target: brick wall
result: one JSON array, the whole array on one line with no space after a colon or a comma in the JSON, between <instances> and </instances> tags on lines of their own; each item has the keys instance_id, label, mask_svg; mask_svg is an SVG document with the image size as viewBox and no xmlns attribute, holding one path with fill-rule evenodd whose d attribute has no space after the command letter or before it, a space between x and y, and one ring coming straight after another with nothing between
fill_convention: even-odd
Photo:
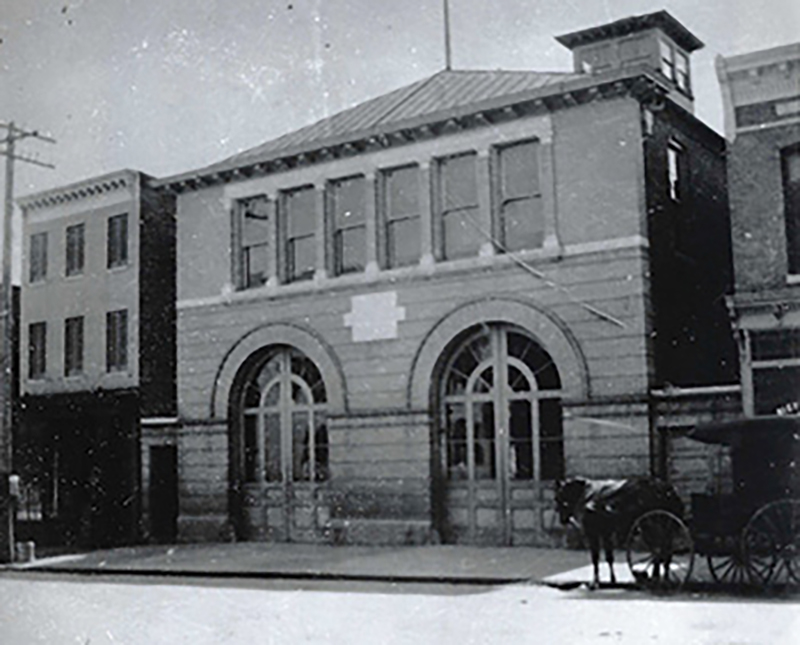
<instances>
[{"instance_id":1,"label":"brick wall","mask_svg":"<svg viewBox=\"0 0 800 645\"><path fill-rule=\"evenodd\" d=\"M297 168L277 176L189 192L178 197L178 412L184 426L181 432L181 532L187 537L202 534L201 526L224 526L228 487L236 477L228 469L227 415L232 382L249 355L266 344L281 343L299 348L318 365L328 388L331 480L320 487L320 496L308 502L309 526L327 516L332 540L432 541L431 515L436 513L436 467L432 468L436 414L431 410L438 360L456 335L481 322L520 325L543 345L558 366L564 390L567 473L606 476L648 473L650 444L646 399L652 376L647 243L644 239L644 172L638 103L622 99L577 107L549 117L533 117L494 128L479 129L333 162ZM540 137L550 156L552 191L548 197L557 245L518 254L532 272L502 254L236 292L231 290L230 213L231 199L292 186L411 161L428 162L435 155L533 136ZM545 542L552 492L550 485L535 483L513 490L514 542ZM348 322L357 296L391 293L399 318L394 336L360 343ZM267 494L261 502L245 492L247 513L279 515Z\"/></svg>"},{"instance_id":2,"label":"brick wall","mask_svg":"<svg viewBox=\"0 0 800 645\"><path fill-rule=\"evenodd\" d=\"M740 133L731 145L728 170L732 219L732 232L736 291L750 291L785 287L788 271L780 149L800 142L800 124L756 132Z\"/></svg>"}]
</instances>

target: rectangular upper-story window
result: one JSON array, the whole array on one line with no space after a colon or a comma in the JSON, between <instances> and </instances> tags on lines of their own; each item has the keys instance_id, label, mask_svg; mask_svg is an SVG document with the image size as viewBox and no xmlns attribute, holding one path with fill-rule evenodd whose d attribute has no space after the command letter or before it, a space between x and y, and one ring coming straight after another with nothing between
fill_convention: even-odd
<instances>
[{"instance_id":1,"label":"rectangular upper-story window","mask_svg":"<svg viewBox=\"0 0 800 645\"><path fill-rule=\"evenodd\" d=\"M443 258L447 260L477 255L483 239L479 228L478 215L478 195L476 175L476 154L468 153L439 160L439 211L441 219L440 226L442 239L440 251Z\"/></svg>"},{"instance_id":2,"label":"rectangular upper-story window","mask_svg":"<svg viewBox=\"0 0 800 645\"><path fill-rule=\"evenodd\" d=\"M674 81L678 88L688 95L691 89L690 68L688 55L679 49L675 45L664 40L660 40L659 45L660 51L661 71L669 80Z\"/></svg>"},{"instance_id":3,"label":"rectangular upper-story window","mask_svg":"<svg viewBox=\"0 0 800 645\"><path fill-rule=\"evenodd\" d=\"M509 251L540 248L543 244L545 235L544 216L539 177L539 142L528 141L501 148L497 152L498 206L499 226L503 248Z\"/></svg>"},{"instance_id":4,"label":"rectangular upper-story window","mask_svg":"<svg viewBox=\"0 0 800 645\"><path fill-rule=\"evenodd\" d=\"M782 151L782 174L784 205L784 211L787 245L788 272L793 275L800 275L800 146Z\"/></svg>"},{"instance_id":5,"label":"rectangular upper-story window","mask_svg":"<svg viewBox=\"0 0 800 645\"><path fill-rule=\"evenodd\" d=\"M73 317L65 319L64 336L64 373L67 377L81 374L83 371L83 346L84 348L83 336L84 320L82 316L77 317Z\"/></svg>"},{"instance_id":6,"label":"rectangular upper-story window","mask_svg":"<svg viewBox=\"0 0 800 645\"><path fill-rule=\"evenodd\" d=\"M669 43L663 40L659 40L659 45L661 65L661 72L669 79L675 81L675 66L674 49Z\"/></svg>"},{"instance_id":7,"label":"rectangular upper-story window","mask_svg":"<svg viewBox=\"0 0 800 645\"><path fill-rule=\"evenodd\" d=\"M109 217L107 231L107 267L112 268L124 266L128 263L128 220L127 213Z\"/></svg>"},{"instance_id":8,"label":"rectangular upper-story window","mask_svg":"<svg viewBox=\"0 0 800 645\"><path fill-rule=\"evenodd\" d=\"M678 143L671 140L667 146L667 152L668 195L672 201L681 201L686 188L687 173L685 152L683 147Z\"/></svg>"},{"instance_id":9,"label":"rectangular upper-story window","mask_svg":"<svg viewBox=\"0 0 800 645\"><path fill-rule=\"evenodd\" d=\"M78 275L83 273L84 265L84 237L85 227L83 223L67 227L66 232L66 247L65 276L71 276Z\"/></svg>"},{"instance_id":10,"label":"rectangular upper-story window","mask_svg":"<svg viewBox=\"0 0 800 645\"><path fill-rule=\"evenodd\" d=\"M384 197L384 227L385 263L388 268L412 265L419 262L421 254L421 215L419 203L420 192L419 183L419 166L408 166L385 171L383 175Z\"/></svg>"},{"instance_id":11,"label":"rectangular upper-story window","mask_svg":"<svg viewBox=\"0 0 800 645\"><path fill-rule=\"evenodd\" d=\"M312 186L291 190L283 195L282 210L282 223L285 281L290 282L313 278L316 268L316 236L317 222L316 203L316 189Z\"/></svg>"},{"instance_id":12,"label":"rectangular upper-story window","mask_svg":"<svg viewBox=\"0 0 800 645\"><path fill-rule=\"evenodd\" d=\"M334 273L338 275L364 270L366 263L366 182L364 176L356 176L331 182L331 212L333 236Z\"/></svg>"},{"instance_id":13,"label":"rectangular upper-story window","mask_svg":"<svg viewBox=\"0 0 800 645\"><path fill-rule=\"evenodd\" d=\"M31 380L43 379L45 377L47 364L47 326L46 322L37 322L29 325L28 330L28 375Z\"/></svg>"},{"instance_id":14,"label":"rectangular upper-story window","mask_svg":"<svg viewBox=\"0 0 800 645\"><path fill-rule=\"evenodd\" d=\"M108 372L124 371L128 367L128 313L126 309L108 312L106 318L106 363Z\"/></svg>"},{"instance_id":15,"label":"rectangular upper-story window","mask_svg":"<svg viewBox=\"0 0 800 645\"><path fill-rule=\"evenodd\" d=\"M256 287L266 283L269 277L270 241L270 228L273 224L270 219L268 196L262 195L239 201L237 206L238 228L239 234L238 247L238 259L240 270L238 288L247 288Z\"/></svg>"},{"instance_id":16,"label":"rectangular upper-story window","mask_svg":"<svg viewBox=\"0 0 800 645\"><path fill-rule=\"evenodd\" d=\"M29 282L34 283L43 281L47 278L48 260L48 236L47 232L42 232L31 235L29 249Z\"/></svg>"},{"instance_id":17,"label":"rectangular upper-story window","mask_svg":"<svg viewBox=\"0 0 800 645\"><path fill-rule=\"evenodd\" d=\"M676 76L675 80L678 87L686 93L689 93L691 89L689 66L689 59L687 55L680 51L676 51L675 60L675 72Z\"/></svg>"}]
</instances>

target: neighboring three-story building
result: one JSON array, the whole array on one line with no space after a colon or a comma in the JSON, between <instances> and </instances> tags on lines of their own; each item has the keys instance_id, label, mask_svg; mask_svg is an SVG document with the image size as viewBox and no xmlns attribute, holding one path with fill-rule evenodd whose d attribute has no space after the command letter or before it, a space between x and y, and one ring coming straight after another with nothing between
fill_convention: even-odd
<instances>
[{"instance_id":1,"label":"neighboring three-story building","mask_svg":"<svg viewBox=\"0 0 800 645\"><path fill-rule=\"evenodd\" d=\"M737 409L737 367L724 300L732 281L723 139L694 117L690 56L702 42L665 11L568 34L557 39L574 52L574 72L559 73L446 70L212 166L153 182L175 196L177 212L177 419L148 437L149 450L176 449L180 539L257 539L380 543L444 541L498 544L551 543L553 480L571 475L616 476L646 474L663 469L662 434L697 419ZM42 371L66 390L65 363L39 367L38 338L48 337L58 357L79 310L44 307L48 291L30 286L22 307L27 343L25 393L40 402L57 396ZM28 205L25 228L31 238L59 221ZM136 303L109 303L105 338L114 338L109 316ZM133 369L125 385L140 388L146 384ZM99 382L116 376L96 365ZM31 246L28 268L34 272L36 247ZM118 210L102 211L109 224ZM79 308L80 296L65 301Z\"/></svg>"},{"instance_id":2,"label":"neighboring three-story building","mask_svg":"<svg viewBox=\"0 0 800 645\"><path fill-rule=\"evenodd\" d=\"M18 538L93 546L129 543L141 537L140 426L175 413L175 225L171 198L150 188L148 176L125 170L26 197L18 201L23 213L24 260L20 331L22 416L15 447L15 467L22 477L25 504Z\"/></svg>"},{"instance_id":3,"label":"neighboring three-story building","mask_svg":"<svg viewBox=\"0 0 800 645\"><path fill-rule=\"evenodd\" d=\"M729 299L729 306L738 336L741 358L741 378L745 413L750 415L797 413L800 408L800 43L771 49L718 59L717 68L724 103L726 136L730 139L729 178L735 282L735 292Z\"/></svg>"}]
</instances>

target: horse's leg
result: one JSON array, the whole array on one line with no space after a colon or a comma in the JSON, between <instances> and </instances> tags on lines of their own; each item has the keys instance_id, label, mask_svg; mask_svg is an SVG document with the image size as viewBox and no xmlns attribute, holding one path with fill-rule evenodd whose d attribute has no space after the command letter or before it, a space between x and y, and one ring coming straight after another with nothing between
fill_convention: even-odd
<instances>
[{"instance_id":1,"label":"horse's leg","mask_svg":"<svg viewBox=\"0 0 800 645\"><path fill-rule=\"evenodd\" d=\"M614 568L614 546L615 546L613 533L609 532L604 535L604 543L607 563L609 568L610 576L610 584L616 584L616 580Z\"/></svg>"},{"instance_id":2,"label":"horse's leg","mask_svg":"<svg viewBox=\"0 0 800 645\"><path fill-rule=\"evenodd\" d=\"M593 581L591 585L593 589L598 588L600 583L599 574L600 544L600 535L593 532L586 535L589 544L593 568Z\"/></svg>"}]
</instances>

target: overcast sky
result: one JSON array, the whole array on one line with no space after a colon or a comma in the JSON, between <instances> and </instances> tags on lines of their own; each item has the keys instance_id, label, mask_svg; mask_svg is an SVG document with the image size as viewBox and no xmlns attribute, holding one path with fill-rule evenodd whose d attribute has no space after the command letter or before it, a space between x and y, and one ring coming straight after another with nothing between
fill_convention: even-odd
<instances>
[{"instance_id":1,"label":"overcast sky","mask_svg":"<svg viewBox=\"0 0 800 645\"><path fill-rule=\"evenodd\" d=\"M18 152L56 164L55 171L17 163L16 197L127 167L161 177L187 171L216 161L378 95L435 73L444 67L441 0L0 0L0 120L49 134L57 140L55 146L27 139ZM520 69L542 71L570 71L571 53L553 40L553 36L637 14L667 9L707 45L692 57L698 116L721 133L722 113L713 60L717 54L730 55L800 41L800 1L789 0L450 0L453 64L456 69Z\"/></svg>"}]
</instances>

